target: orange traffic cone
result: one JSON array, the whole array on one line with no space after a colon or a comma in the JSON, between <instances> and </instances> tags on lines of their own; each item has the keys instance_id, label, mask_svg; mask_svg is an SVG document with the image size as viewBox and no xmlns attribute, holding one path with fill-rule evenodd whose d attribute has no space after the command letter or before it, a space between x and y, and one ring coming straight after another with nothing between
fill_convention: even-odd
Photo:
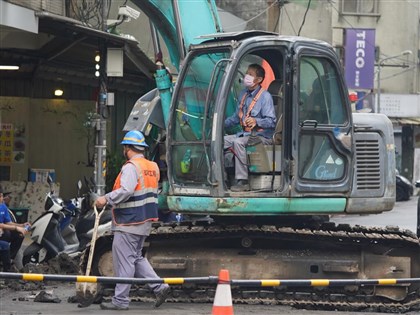
<instances>
[{"instance_id":1,"label":"orange traffic cone","mask_svg":"<svg viewBox=\"0 0 420 315\"><path fill-rule=\"evenodd\" d=\"M222 269L219 273L219 278L213 305L212 311L212 315L232 315L234 314L232 302L232 297L231 293L230 282L229 271Z\"/></svg>"}]
</instances>

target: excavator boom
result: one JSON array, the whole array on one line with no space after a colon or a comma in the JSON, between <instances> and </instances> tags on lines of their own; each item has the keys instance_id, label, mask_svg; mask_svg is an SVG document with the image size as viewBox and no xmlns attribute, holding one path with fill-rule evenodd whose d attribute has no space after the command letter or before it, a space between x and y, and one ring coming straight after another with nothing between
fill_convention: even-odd
<instances>
[{"instance_id":1,"label":"excavator boom","mask_svg":"<svg viewBox=\"0 0 420 315\"><path fill-rule=\"evenodd\" d=\"M194 1L172 0L133 0L132 2L136 5L147 15L163 38L167 46L170 56L172 64L179 70L180 61L184 59L190 45L199 43L203 40L197 38L201 35L222 32L222 28L216 6L214 0Z\"/></svg>"}]
</instances>

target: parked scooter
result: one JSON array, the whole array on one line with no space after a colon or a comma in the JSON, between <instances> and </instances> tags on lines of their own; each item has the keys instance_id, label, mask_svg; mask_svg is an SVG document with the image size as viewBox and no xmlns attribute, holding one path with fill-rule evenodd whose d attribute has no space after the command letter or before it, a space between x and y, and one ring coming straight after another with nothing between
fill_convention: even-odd
<instances>
[{"instance_id":1,"label":"parked scooter","mask_svg":"<svg viewBox=\"0 0 420 315\"><path fill-rule=\"evenodd\" d=\"M23 251L22 264L23 266L30 262L35 263L41 263L58 255L64 253L74 257L80 254L91 240L93 231L94 221L94 214L91 210L89 201L92 197L92 188L86 197L80 197L81 182L78 183L78 197L70 200L64 200L54 194L53 186L51 178L47 178L50 186L50 192L46 195L45 208L46 212L44 213L32 223L31 230L31 237L32 243ZM102 217L98 231L98 236L111 229L111 212L107 211Z\"/></svg>"},{"instance_id":2,"label":"parked scooter","mask_svg":"<svg viewBox=\"0 0 420 315\"><path fill-rule=\"evenodd\" d=\"M85 184L89 191L86 195L81 201L81 210L76 221L75 228L77 238L79 242L79 247L78 252L83 251L90 242L91 242L94 228L95 220L95 213L92 206L97 197L97 195L94 191L96 184L91 180L90 184L85 177ZM97 234L98 237L111 230L112 218L112 212L110 208L106 208L101 217L99 223ZM64 230L63 234L66 234Z\"/></svg>"}]
</instances>

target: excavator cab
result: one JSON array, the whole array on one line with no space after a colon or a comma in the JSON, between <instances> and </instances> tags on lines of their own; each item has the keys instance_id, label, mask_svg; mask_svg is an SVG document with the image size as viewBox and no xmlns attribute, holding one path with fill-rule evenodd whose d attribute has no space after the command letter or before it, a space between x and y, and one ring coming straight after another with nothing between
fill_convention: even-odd
<instances>
[{"instance_id":1,"label":"excavator cab","mask_svg":"<svg viewBox=\"0 0 420 315\"><path fill-rule=\"evenodd\" d=\"M251 195L267 196L300 195L306 191L322 194L331 193L344 195L350 193L353 168L351 114L346 96L344 84L339 73L339 66L332 51L316 49L295 39L267 36L254 37L252 32L240 34L217 34L218 38L193 47L179 76L172 102L168 130L167 153L170 185L174 194L220 196L236 196L229 188L233 181L229 171L232 166L223 149L223 139L225 134L234 134L242 129L239 125L231 129L225 129L224 120L234 112L239 101L238 96L243 87L241 80L248 66L253 63L261 64L267 72L262 86L272 94L277 116L275 130L271 144L248 150L247 161Z\"/></svg>"},{"instance_id":2,"label":"excavator cab","mask_svg":"<svg viewBox=\"0 0 420 315\"><path fill-rule=\"evenodd\" d=\"M184 62L173 91L166 127L162 116L159 95L156 91L147 94L138 101L127 122L126 131L143 125L142 129L148 131L151 124L160 129L166 144L166 160L159 164L167 166L167 184L160 197L160 206L176 212L204 215L237 215L252 214L261 215L298 214L367 213L391 210L395 201L395 177L386 170L395 169L392 126L385 115L352 113L338 59L332 47L324 42L255 31L238 33L225 33L209 35L203 43L192 46ZM225 119L234 113L239 101L239 94L243 88L242 79L248 66L254 63L260 64L267 71L262 85L272 96L276 114L276 122L273 136L269 144L258 143L247 147L247 166L250 190L237 192L229 189L234 182L232 156L227 156L224 146L224 137L242 130L240 125L227 129L224 124ZM256 211L256 203L264 211Z\"/></svg>"}]
</instances>

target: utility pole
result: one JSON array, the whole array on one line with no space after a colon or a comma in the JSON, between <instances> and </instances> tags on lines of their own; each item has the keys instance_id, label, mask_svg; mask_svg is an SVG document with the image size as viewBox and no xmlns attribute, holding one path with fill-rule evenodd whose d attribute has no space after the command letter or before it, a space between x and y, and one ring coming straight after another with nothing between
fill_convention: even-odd
<instances>
[{"instance_id":1,"label":"utility pole","mask_svg":"<svg viewBox=\"0 0 420 315\"><path fill-rule=\"evenodd\" d=\"M269 31L278 33L279 29L280 19L281 15L281 11L286 3L289 3L289 0L267 0L268 9L267 14L267 30Z\"/></svg>"},{"instance_id":2,"label":"utility pole","mask_svg":"<svg viewBox=\"0 0 420 315\"><path fill-rule=\"evenodd\" d=\"M412 55L412 51L408 50L406 50L396 55L384 58L379 60L378 64L377 83L377 102L376 100L377 106L377 113L380 113L381 111L381 100L380 102L381 94L381 68L386 65L384 65L384 62L388 60L397 58L402 56L411 55Z\"/></svg>"},{"instance_id":3,"label":"utility pole","mask_svg":"<svg viewBox=\"0 0 420 315\"><path fill-rule=\"evenodd\" d=\"M107 80L106 63L107 47L105 42L101 40L99 50L100 61L98 62L99 66L96 71L95 75L99 74L98 80L99 82L99 91L96 104L96 118L94 124L96 133L95 154L95 158L94 177L96 185L95 189L97 194L102 195L105 193L106 181L106 151L107 147L106 138L106 127L107 95ZM108 13L108 0L102 0L102 23L101 28L106 33L107 27L106 21Z\"/></svg>"}]
</instances>

